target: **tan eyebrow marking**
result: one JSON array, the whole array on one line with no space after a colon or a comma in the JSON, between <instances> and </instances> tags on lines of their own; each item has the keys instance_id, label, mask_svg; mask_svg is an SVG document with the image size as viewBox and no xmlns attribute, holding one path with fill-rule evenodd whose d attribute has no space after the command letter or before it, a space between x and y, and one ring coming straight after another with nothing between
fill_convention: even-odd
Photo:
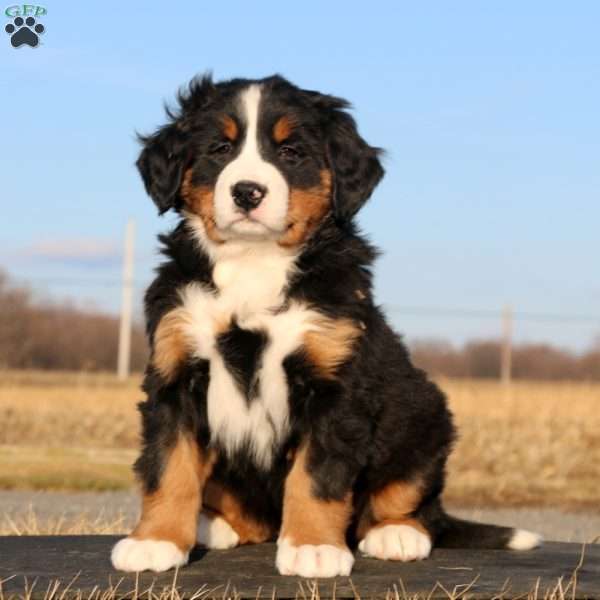
<instances>
[{"instance_id":1,"label":"tan eyebrow marking","mask_svg":"<svg viewBox=\"0 0 600 600\"><path fill-rule=\"evenodd\" d=\"M233 118L228 115L224 115L221 120L223 133L227 139L231 141L235 141L237 139L239 132L238 126L237 125Z\"/></svg>"},{"instance_id":2,"label":"tan eyebrow marking","mask_svg":"<svg viewBox=\"0 0 600 600\"><path fill-rule=\"evenodd\" d=\"M284 115L278 119L273 128L273 137L276 142L280 143L286 139L290 136L295 125L294 121L288 116Z\"/></svg>"}]
</instances>

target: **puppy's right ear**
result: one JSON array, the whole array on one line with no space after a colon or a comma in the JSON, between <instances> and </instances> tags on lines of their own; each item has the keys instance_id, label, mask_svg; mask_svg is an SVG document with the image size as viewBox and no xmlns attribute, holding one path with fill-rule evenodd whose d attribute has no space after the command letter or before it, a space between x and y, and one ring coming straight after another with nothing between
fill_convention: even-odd
<instances>
[{"instance_id":1,"label":"puppy's right ear","mask_svg":"<svg viewBox=\"0 0 600 600\"><path fill-rule=\"evenodd\" d=\"M187 134L179 128L177 122L161 128L153 136L137 136L144 147L136 163L147 192L158 207L160 215L172 208L178 208L181 204L180 190L183 173L189 159L187 155Z\"/></svg>"},{"instance_id":2,"label":"puppy's right ear","mask_svg":"<svg viewBox=\"0 0 600 600\"><path fill-rule=\"evenodd\" d=\"M183 174L192 161L189 142L191 126L187 114L199 114L206 110L210 102L216 97L217 90L209 72L203 76L193 78L187 87L179 91L177 98L179 108L175 110L165 109L170 122L150 136L137 136L144 147L136 163L144 183L146 190L157 206L161 214L172 208L179 209L183 202L180 193Z\"/></svg>"}]
</instances>

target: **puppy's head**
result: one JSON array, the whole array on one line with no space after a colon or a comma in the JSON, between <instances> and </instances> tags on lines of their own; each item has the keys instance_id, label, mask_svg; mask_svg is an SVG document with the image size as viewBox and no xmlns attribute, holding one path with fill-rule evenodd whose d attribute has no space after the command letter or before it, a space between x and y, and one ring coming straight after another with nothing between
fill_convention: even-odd
<instances>
[{"instance_id":1,"label":"puppy's head","mask_svg":"<svg viewBox=\"0 0 600 600\"><path fill-rule=\"evenodd\" d=\"M256 81L238 79L216 84L208 77L192 81L187 91L178 96L180 108L176 114L168 112L171 122L151 136L141 138L144 147L137 163L147 191L162 213L172 208L201 218L206 236L215 242L222 243L235 239L259 240L272 239L284 246L298 245L306 241L328 214L339 220L350 220L368 198L383 174L377 149L370 147L358 134L354 120L345 110L349 104L338 98L299 89L279 76Z\"/></svg>"}]
</instances>

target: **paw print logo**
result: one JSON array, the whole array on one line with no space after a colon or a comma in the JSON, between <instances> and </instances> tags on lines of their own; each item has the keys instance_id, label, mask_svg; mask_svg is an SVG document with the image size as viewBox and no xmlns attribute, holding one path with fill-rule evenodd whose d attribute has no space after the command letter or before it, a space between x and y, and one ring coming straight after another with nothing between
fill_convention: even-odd
<instances>
[{"instance_id":1,"label":"paw print logo","mask_svg":"<svg viewBox=\"0 0 600 600\"><path fill-rule=\"evenodd\" d=\"M31 16L24 20L21 16L14 18L13 22L6 25L5 30L7 34L11 35L10 39L12 46L16 48L25 44L35 48L39 43L39 34L41 34L45 31L45 27L40 23L36 24L36 20Z\"/></svg>"}]
</instances>

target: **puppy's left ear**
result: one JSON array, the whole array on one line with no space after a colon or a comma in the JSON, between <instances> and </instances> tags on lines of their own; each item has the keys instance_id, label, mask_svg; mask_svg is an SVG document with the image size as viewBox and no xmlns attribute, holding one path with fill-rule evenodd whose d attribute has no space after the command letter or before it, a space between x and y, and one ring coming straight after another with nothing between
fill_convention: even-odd
<instances>
[{"instance_id":1,"label":"puppy's left ear","mask_svg":"<svg viewBox=\"0 0 600 600\"><path fill-rule=\"evenodd\" d=\"M180 190L183 173L188 161L187 150L187 135L179 127L176 122L161 128L152 136L139 136L139 140L144 146L136 164L148 193L162 214L171 208L178 208L181 204Z\"/></svg>"},{"instance_id":2,"label":"puppy's left ear","mask_svg":"<svg viewBox=\"0 0 600 600\"><path fill-rule=\"evenodd\" d=\"M380 161L380 157L382 153L380 149L369 146L359 134L354 119L346 111L338 109L334 109L334 118L330 121L329 150L329 155L334 177L333 204L335 217L345 221L351 219L369 198L384 174L384 170Z\"/></svg>"}]
</instances>

